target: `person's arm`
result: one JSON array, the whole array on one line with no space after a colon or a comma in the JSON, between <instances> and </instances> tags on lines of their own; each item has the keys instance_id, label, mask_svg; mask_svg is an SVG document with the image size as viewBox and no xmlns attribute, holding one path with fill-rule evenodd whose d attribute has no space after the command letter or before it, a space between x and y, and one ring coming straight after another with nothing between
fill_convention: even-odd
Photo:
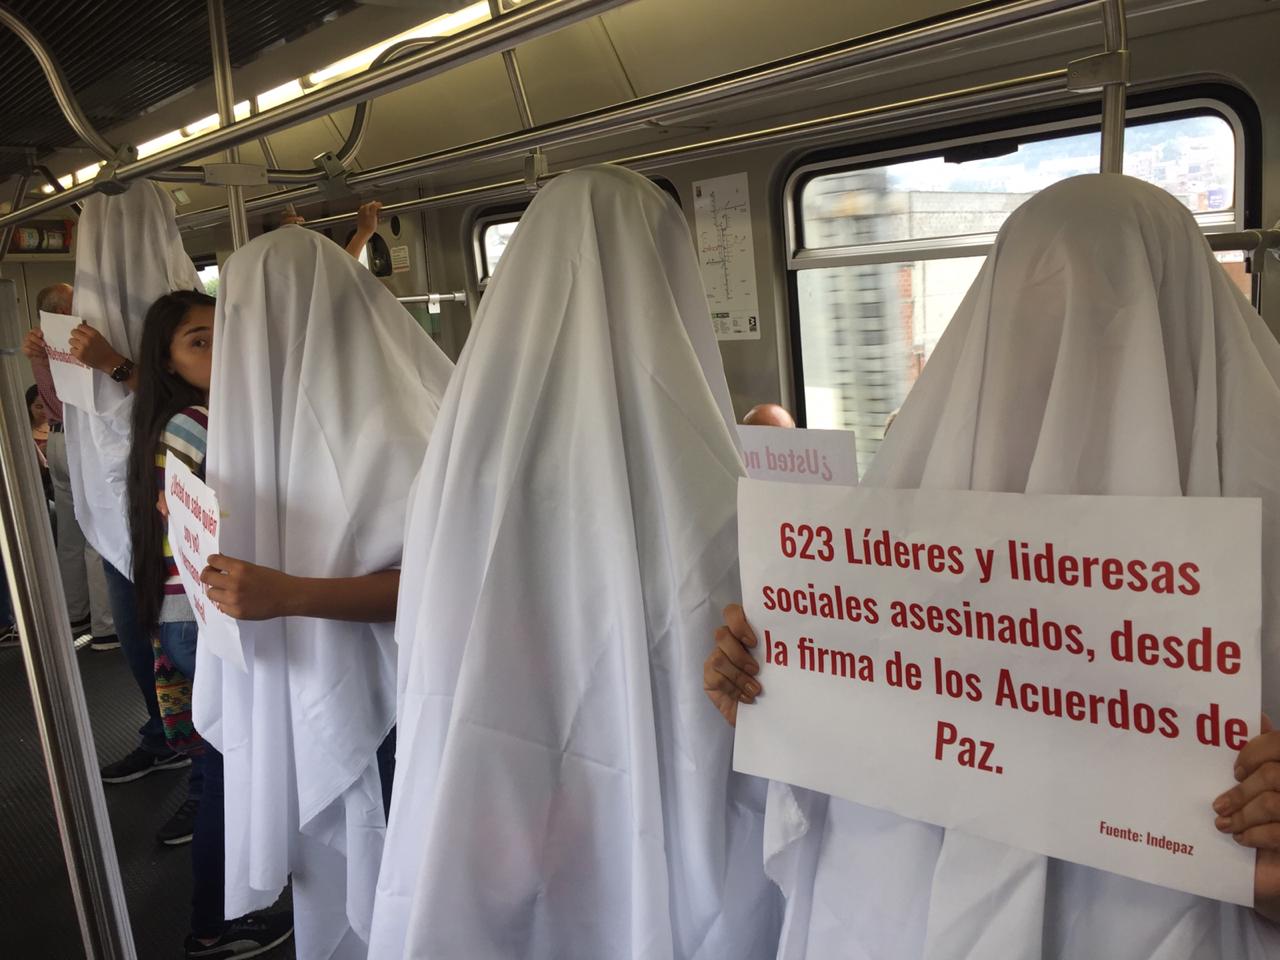
<instances>
[{"instance_id":1,"label":"person's arm","mask_svg":"<svg viewBox=\"0 0 1280 960\"><path fill-rule=\"evenodd\" d=\"M376 231L379 215L382 205L380 201L370 201L360 206L358 214L356 231L352 238L345 248L347 253L354 258L358 259L365 246Z\"/></svg>"},{"instance_id":2,"label":"person's arm","mask_svg":"<svg viewBox=\"0 0 1280 960\"><path fill-rule=\"evenodd\" d=\"M38 393L48 412L51 421L62 422L64 418L61 402L57 394L51 371L42 331L38 328L32 328L26 335L23 342L22 350L30 362Z\"/></svg>"},{"instance_id":3,"label":"person's arm","mask_svg":"<svg viewBox=\"0 0 1280 960\"><path fill-rule=\"evenodd\" d=\"M1237 756L1235 767L1236 786L1221 795L1214 801L1215 825L1220 832L1232 834L1235 841L1242 846L1258 850L1255 868L1255 910L1270 921L1280 924L1280 731L1275 731L1267 717L1263 715L1260 734L1249 741Z\"/></svg>"},{"instance_id":4,"label":"person's arm","mask_svg":"<svg viewBox=\"0 0 1280 960\"><path fill-rule=\"evenodd\" d=\"M344 578L308 578L292 576L275 569L220 555L211 555L201 578L208 588L208 596L221 611L238 620L263 620L289 616L372 623L386 623L395 621L400 573L398 569L385 570L363 576Z\"/></svg>"},{"instance_id":5,"label":"person's arm","mask_svg":"<svg viewBox=\"0 0 1280 960\"><path fill-rule=\"evenodd\" d=\"M110 376L112 371L129 360L113 347L99 331L85 323L81 323L72 332L70 342L70 352L85 365ZM138 383L138 368L134 366L129 376L123 383L131 392L136 392Z\"/></svg>"}]
</instances>

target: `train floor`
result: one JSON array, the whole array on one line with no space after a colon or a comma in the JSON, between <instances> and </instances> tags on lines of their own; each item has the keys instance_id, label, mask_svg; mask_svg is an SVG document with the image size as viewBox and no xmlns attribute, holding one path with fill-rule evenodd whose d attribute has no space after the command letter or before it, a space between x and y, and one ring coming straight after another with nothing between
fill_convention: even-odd
<instances>
[{"instance_id":1,"label":"train floor","mask_svg":"<svg viewBox=\"0 0 1280 960\"><path fill-rule=\"evenodd\" d=\"M14 647L0 649L0 931L0 955L9 960L81 960L84 956L54 816L21 651ZM190 917L191 863L189 846L167 847L157 842L154 834L185 799L188 770L157 772L132 783L103 786L128 903L138 960L181 960ZM119 759L137 744L137 729L144 718L140 698L121 652L83 649L77 655L100 763ZM293 960L292 941L263 956L265 960Z\"/></svg>"}]
</instances>

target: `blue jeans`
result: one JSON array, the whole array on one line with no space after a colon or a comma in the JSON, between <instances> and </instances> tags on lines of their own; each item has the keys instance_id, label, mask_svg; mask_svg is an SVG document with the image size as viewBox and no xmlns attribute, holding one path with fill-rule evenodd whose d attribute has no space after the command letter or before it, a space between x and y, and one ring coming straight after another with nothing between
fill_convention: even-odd
<instances>
[{"instance_id":1,"label":"blue jeans","mask_svg":"<svg viewBox=\"0 0 1280 960\"><path fill-rule=\"evenodd\" d=\"M166 740L155 689L154 654L149 637L140 629L134 586L129 579L104 560L103 565L109 601L117 635L130 670L140 690L147 710L148 718L139 731L141 749L156 756L166 756L172 752Z\"/></svg>"},{"instance_id":2,"label":"blue jeans","mask_svg":"<svg viewBox=\"0 0 1280 960\"><path fill-rule=\"evenodd\" d=\"M192 843L193 890L191 931L195 937L208 938L219 937L225 928L223 913L224 899L224 789L222 756L210 745L206 744L204 753L193 759L190 797L200 801L194 825ZM193 620L160 624L160 645L174 666L190 679L195 677L198 626Z\"/></svg>"}]
</instances>

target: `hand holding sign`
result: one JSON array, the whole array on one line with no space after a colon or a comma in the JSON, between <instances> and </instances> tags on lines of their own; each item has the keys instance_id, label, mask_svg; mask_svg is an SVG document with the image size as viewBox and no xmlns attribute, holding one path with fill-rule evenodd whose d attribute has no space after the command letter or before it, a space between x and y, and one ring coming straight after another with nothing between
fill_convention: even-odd
<instances>
[{"instance_id":1,"label":"hand holding sign","mask_svg":"<svg viewBox=\"0 0 1280 960\"><path fill-rule=\"evenodd\" d=\"M758 679L759 665L747 648L757 648L758 641L748 622L742 607L735 604L726 607L723 614L726 623L715 632L715 648L704 664L704 689L710 699L731 726L736 725L738 703L754 703L762 688Z\"/></svg>"},{"instance_id":2,"label":"hand holding sign","mask_svg":"<svg viewBox=\"0 0 1280 960\"><path fill-rule=\"evenodd\" d=\"M123 363L126 359L116 351L109 341L95 328L86 323L80 322L71 331L69 337L69 349L71 354L85 366L106 373Z\"/></svg>"},{"instance_id":3,"label":"hand holding sign","mask_svg":"<svg viewBox=\"0 0 1280 960\"><path fill-rule=\"evenodd\" d=\"M263 620L290 615L286 600L292 595L292 578L280 571L223 555L215 554L210 556L200 578L218 609L236 620Z\"/></svg>"}]
</instances>

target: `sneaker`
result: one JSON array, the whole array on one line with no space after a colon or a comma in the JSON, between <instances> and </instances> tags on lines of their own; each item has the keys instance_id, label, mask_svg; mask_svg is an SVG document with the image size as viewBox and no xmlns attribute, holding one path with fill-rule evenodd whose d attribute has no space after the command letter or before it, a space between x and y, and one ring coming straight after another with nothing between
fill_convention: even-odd
<instances>
[{"instance_id":1,"label":"sneaker","mask_svg":"<svg viewBox=\"0 0 1280 960\"><path fill-rule=\"evenodd\" d=\"M81 620L71 623L71 632L73 636L77 637L83 634L91 634L91 619L87 617Z\"/></svg>"},{"instance_id":2,"label":"sneaker","mask_svg":"<svg viewBox=\"0 0 1280 960\"><path fill-rule=\"evenodd\" d=\"M19 645L19 634L16 625L10 625L0 630L0 647L9 647Z\"/></svg>"},{"instance_id":3,"label":"sneaker","mask_svg":"<svg viewBox=\"0 0 1280 960\"><path fill-rule=\"evenodd\" d=\"M142 778L153 772L164 770L173 770L189 767L191 762L188 756L174 752L161 756L154 755L140 748L136 748L129 755L118 761L103 767L101 773L104 782L110 784L126 783Z\"/></svg>"},{"instance_id":4,"label":"sneaker","mask_svg":"<svg viewBox=\"0 0 1280 960\"><path fill-rule=\"evenodd\" d=\"M73 634L73 648L77 651L81 650L90 645L93 638L90 633L84 633L79 635Z\"/></svg>"},{"instance_id":5,"label":"sneaker","mask_svg":"<svg viewBox=\"0 0 1280 960\"><path fill-rule=\"evenodd\" d=\"M104 636L93 636L89 645L91 650L100 651L108 651L120 648L120 642L115 634Z\"/></svg>"},{"instance_id":6,"label":"sneaker","mask_svg":"<svg viewBox=\"0 0 1280 960\"><path fill-rule=\"evenodd\" d=\"M197 812L199 808L199 800L187 799L161 828L155 837L159 843L169 846L178 846L191 842Z\"/></svg>"},{"instance_id":7,"label":"sneaker","mask_svg":"<svg viewBox=\"0 0 1280 960\"><path fill-rule=\"evenodd\" d=\"M293 918L290 912L283 913L250 915L230 922L222 936L214 944L205 945L188 934L184 944L186 960L244 960L264 954L283 943L293 934Z\"/></svg>"}]
</instances>

